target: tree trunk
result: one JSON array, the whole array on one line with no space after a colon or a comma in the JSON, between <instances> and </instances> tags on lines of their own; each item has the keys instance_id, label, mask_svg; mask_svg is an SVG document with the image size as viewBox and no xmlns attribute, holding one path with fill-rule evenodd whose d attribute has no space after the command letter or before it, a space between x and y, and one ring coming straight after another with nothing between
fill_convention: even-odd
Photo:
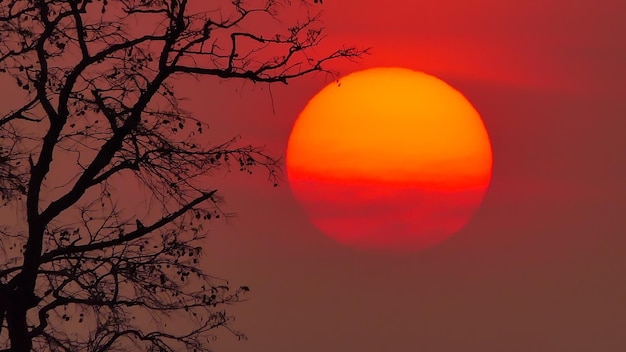
<instances>
[{"instance_id":1,"label":"tree trunk","mask_svg":"<svg viewBox=\"0 0 626 352\"><path fill-rule=\"evenodd\" d=\"M9 333L9 337L11 345L11 352L30 352L32 349L32 340L29 334L27 320L27 313L29 309L37 306L38 302L34 293L42 248L43 230L44 226L38 223L37 218L33 220L29 216L29 235L24 253L24 260L21 271L15 279L17 279L16 288L10 292L8 306L6 312L6 317Z\"/></svg>"},{"instance_id":2,"label":"tree trunk","mask_svg":"<svg viewBox=\"0 0 626 352\"><path fill-rule=\"evenodd\" d=\"M27 312L27 308L19 302L10 302L7 311L6 318L8 326L10 342L11 342L11 352L30 352L32 348L32 342L29 336L26 316Z\"/></svg>"}]
</instances>

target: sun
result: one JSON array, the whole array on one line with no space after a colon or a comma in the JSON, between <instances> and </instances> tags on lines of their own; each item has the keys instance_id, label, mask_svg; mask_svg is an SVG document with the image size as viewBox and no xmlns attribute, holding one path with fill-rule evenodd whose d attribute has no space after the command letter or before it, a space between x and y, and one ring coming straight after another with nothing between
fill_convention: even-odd
<instances>
[{"instance_id":1,"label":"sun","mask_svg":"<svg viewBox=\"0 0 626 352\"><path fill-rule=\"evenodd\" d=\"M350 74L328 85L311 99L296 120L289 139L286 156L289 183L296 198L303 207L314 225L322 232L338 242L357 248L399 251L411 251L425 248L441 242L464 227L480 205L490 182L492 166L492 149L487 132L478 112L460 92L436 77L409 69L385 67L368 69Z\"/></svg>"}]
</instances>

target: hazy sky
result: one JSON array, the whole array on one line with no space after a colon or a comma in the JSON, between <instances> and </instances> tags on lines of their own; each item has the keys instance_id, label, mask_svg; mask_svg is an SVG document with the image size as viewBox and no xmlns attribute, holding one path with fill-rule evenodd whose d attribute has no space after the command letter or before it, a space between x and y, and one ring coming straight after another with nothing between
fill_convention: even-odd
<instances>
[{"instance_id":1,"label":"hazy sky","mask_svg":"<svg viewBox=\"0 0 626 352\"><path fill-rule=\"evenodd\" d=\"M626 2L614 0L589 1L447 0L426 2L407 0L388 2L326 0L323 6L329 46L347 43L373 47L373 53L358 64L337 65L343 73L374 66L401 66L437 75L463 92L480 111L493 142L494 164L492 185L478 214L465 229L441 245L424 252L398 256L359 252L333 243L312 227L291 195L287 182L275 190L260 177L235 177L223 188L228 207L240 215L214 231L208 245L211 271L252 286L250 301L238 307L238 325L251 339L240 344L225 337L216 345L232 351L316 352L321 351L443 351L486 352L623 351L626 346L626 237L626 154L626 101L623 94L626 81L626 43L620 33L626 33ZM216 111L228 111L233 129L282 155L294 120L309 98L325 84L322 76L272 88L276 112L273 116L267 87L231 83L194 90L193 100L214 94L232 99L217 99Z\"/></svg>"},{"instance_id":2,"label":"hazy sky","mask_svg":"<svg viewBox=\"0 0 626 352\"><path fill-rule=\"evenodd\" d=\"M323 6L328 38L322 50L345 44L374 48L360 63L340 63L334 67L342 73L377 66L400 66L437 75L464 93L479 111L490 135L494 154L493 179L483 205L466 228L442 244L422 252L399 255L362 252L336 244L315 229L292 196L286 178L277 189L265 180L265 175L217 174L213 180L226 200L224 209L239 215L211 229L205 255L207 271L251 288L249 301L234 307L237 328L247 334L250 340L241 342L225 334L215 344L216 351L247 352L391 351L396 352L571 352L582 351L623 352L626 348L626 165L626 39L626 2L619 0L459 0L417 1L325 0ZM189 99L187 105L207 119L213 134L208 137L218 141L235 134L266 147L276 155L284 155L291 126L308 100L328 82L322 75L271 87L271 97L267 85L211 80L185 82L180 92Z\"/></svg>"}]
</instances>

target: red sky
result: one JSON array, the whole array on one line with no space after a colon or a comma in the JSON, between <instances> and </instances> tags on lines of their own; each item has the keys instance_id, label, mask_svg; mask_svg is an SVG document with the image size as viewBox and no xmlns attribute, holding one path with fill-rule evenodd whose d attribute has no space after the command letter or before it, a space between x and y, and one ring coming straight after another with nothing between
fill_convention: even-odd
<instances>
[{"instance_id":1,"label":"red sky","mask_svg":"<svg viewBox=\"0 0 626 352\"><path fill-rule=\"evenodd\" d=\"M374 49L359 64L344 63L334 66L342 73L375 66L401 66L438 76L463 92L481 114L491 138L494 155L493 181L483 204L468 226L444 243L426 251L400 255L361 252L332 242L313 227L295 200L286 181L275 189L263 175L216 175L212 180L226 199L224 209L239 216L216 225L210 232L205 257L208 272L251 287L250 301L233 308L238 318L236 326L250 337L242 342L226 335L216 342L215 351L248 352L392 351L397 352L527 352L584 351L621 352L626 349L626 258L626 154L626 102L624 98L626 50L626 2L619 0L458 0L418 1L324 0L323 8L328 48L346 43ZM211 80L183 82L181 93L189 98L189 107L207 118L216 139L241 133L242 138L266 145L275 155L284 155L291 125L308 100L328 82L322 75L272 87L274 114L267 85ZM9 96L0 85L2 96Z\"/></svg>"},{"instance_id":2,"label":"red sky","mask_svg":"<svg viewBox=\"0 0 626 352\"><path fill-rule=\"evenodd\" d=\"M399 256L360 252L341 246L324 237L309 223L285 184L277 189L263 183L263 178L234 177L224 189L228 206L240 215L212 234L212 264L219 274L248 283L253 291L249 302L237 308L239 325L251 338L245 343L224 340L218 344L232 351L316 352L321 351L447 351L486 352L623 351L626 345L623 329L626 323L625 239L626 177L626 105L622 96L626 79L626 45L620 33L626 33L626 3L619 1L545 1L447 0L427 2L325 0L323 6L329 46L347 43L373 47L373 53L358 64L336 65L344 73L373 66L401 66L437 75L463 92L481 113L492 140L495 161L492 184L484 203L473 221L462 231L439 246L423 252ZM320 77L272 87L276 115L272 115L267 87L231 83L208 87L206 93L231 97L215 107L232 115L233 129L283 155L292 123L303 106L326 82ZM202 99L203 91L195 89L194 99Z\"/></svg>"}]
</instances>

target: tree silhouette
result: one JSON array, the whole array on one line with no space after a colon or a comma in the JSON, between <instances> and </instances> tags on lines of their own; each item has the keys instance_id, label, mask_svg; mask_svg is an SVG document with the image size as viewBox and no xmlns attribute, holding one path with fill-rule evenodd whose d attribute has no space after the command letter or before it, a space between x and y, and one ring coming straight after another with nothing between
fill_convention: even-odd
<instances>
[{"instance_id":1,"label":"tree silhouette","mask_svg":"<svg viewBox=\"0 0 626 352\"><path fill-rule=\"evenodd\" d=\"M260 149L234 138L209 144L198 138L208 128L202 120L182 108L173 83L178 76L189 76L287 83L290 79L326 70L325 63L335 59L355 59L365 52L348 46L316 57L313 51L324 37L316 16L309 16L272 34L265 28L292 4L286 0L241 1L131 0L0 0L0 78L10 78L25 99L0 115L0 191L5 209L14 209L19 221L15 226L5 223L0 236L0 347L7 351L137 351L207 351L219 328L244 337L231 327L232 317L224 308L243 299L248 287L230 288L227 281L210 276L198 266L207 222L221 215L218 192L197 180L218 169L236 168L247 173L261 166L275 182L277 162ZM143 213L125 206L124 184L137 183L149 194L149 205ZM183 318L188 324L174 323Z\"/></svg>"}]
</instances>

